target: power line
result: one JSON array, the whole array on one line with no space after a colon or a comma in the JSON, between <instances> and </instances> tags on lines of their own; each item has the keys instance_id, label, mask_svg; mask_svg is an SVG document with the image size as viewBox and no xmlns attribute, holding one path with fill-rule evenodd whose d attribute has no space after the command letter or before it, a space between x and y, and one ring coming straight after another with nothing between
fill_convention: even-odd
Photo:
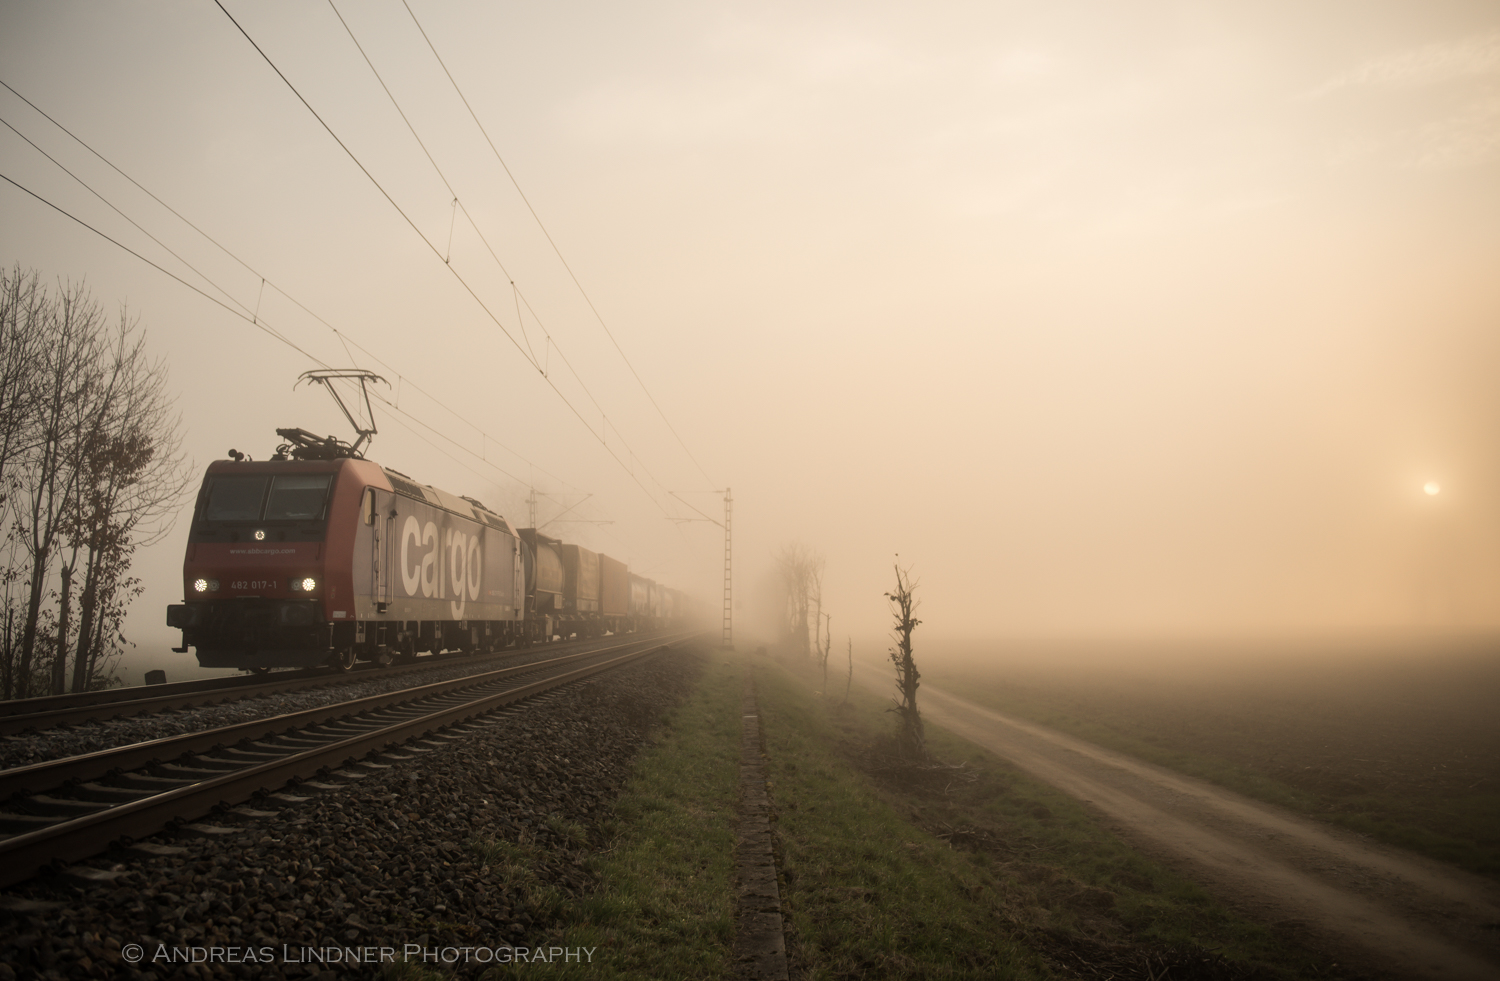
<instances>
[{"instance_id":1,"label":"power line","mask_svg":"<svg viewBox=\"0 0 1500 981\"><path fill-rule=\"evenodd\" d=\"M0 118L2 124L88 191L189 269L224 295L229 300L244 308L235 298L210 280L206 275L131 218L96 191L89 185L5 119Z\"/></svg>"},{"instance_id":2,"label":"power line","mask_svg":"<svg viewBox=\"0 0 1500 981\"><path fill-rule=\"evenodd\" d=\"M322 365L322 361L267 325L233 308L91 225L4 174L0 174L1 178L30 196L144 262L218 306L249 323L297 351L315 363Z\"/></svg>"},{"instance_id":3,"label":"power line","mask_svg":"<svg viewBox=\"0 0 1500 981\"><path fill-rule=\"evenodd\" d=\"M219 306L231 314L249 323L290 347L314 363L326 369L329 365L262 321L236 310L103 232L5 175L0 173L1 178L42 203L120 248ZM396 407L376 393L376 398L391 407L393 412L403 416L439 435L443 435L414 416ZM413 430L415 435L445 455L478 474L425 437ZM485 460L488 465L520 483L520 478ZM444 436L456 445L462 445Z\"/></svg>"},{"instance_id":4,"label":"power line","mask_svg":"<svg viewBox=\"0 0 1500 981\"><path fill-rule=\"evenodd\" d=\"M493 442L500 448L517 457L534 469L565 484L569 482L528 460L471 423L456 411L411 379L406 377L357 340L332 324L257 270L238 255L121 168L35 103L1 79L0 84L29 107L108 167L261 281L261 287L269 285L287 300L330 331L343 347L351 362L357 363L348 348L351 344L373 360L383 366L401 382L411 385L426 397L480 435L482 442ZM290 347L316 365L328 368L328 363L310 353L259 317L259 300L254 311L179 254L32 140L7 122L5 125L91 194L201 278L245 313L236 310L98 229L8 177L7 181L61 214L185 286ZM477 476L484 477L477 470L457 458L414 428L419 427L479 460L500 474L518 483L528 483L492 461L483 452L477 453L445 432L400 408L399 404L373 392L375 398L390 410L394 421L436 450ZM559 347L559 355L582 387L587 386ZM523 303L535 315L530 303L517 288L518 304ZM629 551L630 547L611 533L609 537L614 538ZM504 273L504 268L491 249L491 254ZM466 218L473 226L473 219L465 208ZM603 411L595 398L589 393L596 407ZM643 464L651 479L656 479ZM394 416L404 417L410 424ZM482 240L482 232L475 226ZM632 457L636 456L626 445Z\"/></svg>"},{"instance_id":5,"label":"power line","mask_svg":"<svg viewBox=\"0 0 1500 981\"><path fill-rule=\"evenodd\" d=\"M443 255L378 181L287 78L219 0L215 0L216 4L301 102L378 190L439 259L444 259ZM463 278L445 260L444 264L476 302L525 358L526 353L497 317Z\"/></svg>"},{"instance_id":6,"label":"power line","mask_svg":"<svg viewBox=\"0 0 1500 981\"><path fill-rule=\"evenodd\" d=\"M0 173L0 177L37 200L131 255L142 261L224 309L231 314L243 320L297 352L314 364L324 368L331 367L328 363L300 346L256 314L247 314L248 308L238 301L233 299L227 291L200 272L206 282L241 308L237 310L191 283L185 280L100 230L7 176ZM391 421L395 422L435 450L482 479L484 475L443 448L415 428L420 427L468 454L475 457L495 471L519 484L525 484L530 482L506 470L483 455L477 453L445 433L411 413L404 410L394 402L376 392L371 395L387 407L392 414ZM213 239L192 223L135 181L78 137L67 130L49 116L47 118L92 153L142 190L220 249L251 271L256 271L224 246ZM63 166L29 140L26 141L76 181L153 240L161 244L156 238L122 212L83 180ZM353 344L383 366L389 367L382 360L352 338L347 337L322 318L275 285L271 284L280 293L316 319L331 331L342 342L346 341ZM535 469L564 483L570 483L538 466L492 438L484 431L472 426L484 439L494 442L503 449L513 454ZM425 395L429 394L414 382L393 371L397 377L409 383ZM610 533L610 537L614 539L628 550L632 547L627 544L616 535ZM171 253L190 268L194 268L175 253ZM33 104L11 89L13 93L36 108ZM439 405L443 405L440 400L434 399ZM48 115L38 109L39 114Z\"/></svg>"},{"instance_id":7,"label":"power line","mask_svg":"<svg viewBox=\"0 0 1500 981\"><path fill-rule=\"evenodd\" d=\"M453 416L476 430L484 438L496 443L496 445L516 456L528 465L563 483L569 482L527 459L515 451L489 436L486 432L472 425L461 414L412 380L406 377L348 334L337 329L324 318L319 315L246 262L241 257L224 245L135 179L98 151L91 145L73 132L31 100L1 79L0 84L18 98L106 165L173 215L248 271L261 280L263 285L268 285L290 302L327 328L339 339L341 344L352 344L366 355L384 367L392 374L411 385L441 408L448 412ZM80 179L64 168L38 147L39 150L62 169L67 172L107 204L123 216L121 212ZM226 296L230 295L215 284L215 288L220 289ZM198 274L208 281L208 277L201 273ZM235 300L236 304L244 308L244 305ZM163 249L172 252L164 244ZM193 267L182 259L189 268ZM159 244L163 243L151 236ZM351 355L351 362L354 360Z\"/></svg>"},{"instance_id":8,"label":"power line","mask_svg":"<svg viewBox=\"0 0 1500 981\"><path fill-rule=\"evenodd\" d=\"M468 223L478 236L493 260L511 286L518 301L526 303L527 308L536 316L535 312L528 301L478 225L427 146L379 71L332 0L327 1L352 42L373 74L415 141L421 149L452 198L455 209L462 208ZM586 394L602 415L605 411L585 382L564 355L564 360ZM527 345L532 365L546 374L546 370L537 363L528 338ZM451 234L450 230L450 254L444 260L451 265ZM518 310L518 322L525 337L524 327ZM546 334L551 341L550 333Z\"/></svg>"},{"instance_id":9,"label":"power line","mask_svg":"<svg viewBox=\"0 0 1500 981\"><path fill-rule=\"evenodd\" d=\"M536 316L535 311L520 290L471 214L418 133L410 118L355 35L347 21L339 11L334 0L328 0L329 5L393 106L453 199L454 207L463 209L466 219L478 236L501 272L505 275L518 299L526 303L527 308ZM551 345L556 346L564 363L601 416L601 425L598 439L608 448L607 435L609 424L607 412L574 366L561 347L543 325L542 329ZM639 462L640 458L633 450L623 432L615 425L615 430L631 458ZM642 461L641 467L659 488L667 489ZM544 370L543 374L551 384L550 374ZM534 356L532 351L532 364L537 367ZM518 310L518 323L522 322ZM520 323L524 337L524 324ZM540 326L540 317L536 317Z\"/></svg>"},{"instance_id":10,"label":"power line","mask_svg":"<svg viewBox=\"0 0 1500 981\"><path fill-rule=\"evenodd\" d=\"M279 77L358 167L439 259L443 258L441 253L357 157L319 114L219 0L215 0L216 4ZM545 373L544 378L585 427L599 442L664 515L671 516L657 497L651 493L635 474L593 428L578 410ZM523 356L528 354L505 328L451 264L444 260L444 265L484 310ZM528 358L535 368L535 362Z\"/></svg>"},{"instance_id":11,"label":"power line","mask_svg":"<svg viewBox=\"0 0 1500 981\"><path fill-rule=\"evenodd\" d=\"M236 310L103 232L5 175L0 173L0 177L30 196L156 269L219 306L231 314L251 324L301 354L315 364L325 368L331 367L328 363L307 351L260 319ZM377 393L373 393L373 397L388 407L393 414L404 418L476 457L493 469L518 483L527 483L523 479L469 449L451 437L413 415ZM478 472L399 419L394 419L419 439L471 472L483 478ZM222 287L213 286L223 292Z\"/></svg>"},{"instance_id":12,"label":"power line","mask_svg":"<svg viewBox=\"0 0 1500 981\"><path fill-rule=\"evenodd\" d=\"M0 79L0 84L59 129L77 142L113 170L201 235L259 278L258 273L241 259L196 225L178 212L148 189L141 185L112 162L100 154L87 143L4 81ZM317 318L304 307L305 311ZM295 299L286 297L296 303Z\"/></svg>"},{"instance_id":13,"label":"power line","mask_svg":"<svg viewBox=\"0 0 1500 981\"><path fill-rule=\"evenodd\" d=\"M406 0L402 1L413 21L491 149L500 165L530 212L581 295L649 400L694 465L711 485L712 481L655 399L610 329L517 181L445 63Z\"/></svg>"},{"instance_id":14,"label":"power line","mask_svg":"<svg viewBox=\"0 0 1500 981\"><path fill-rule=\"evenodd\" d=\"M120 168L85 141L1 79L0 84L101 161L243 267L325 327L346 347L351 344L399 379L408 384L441 408L479 434L483 440L491 442L536 470L565 484L569 482L523 456L470 422L461 414L411 379L406 377L351 336L341 331L246 262L239 256L214 238ZM9 128L70 177L180 261L240 308L248 312L249 308L234 298L230 293L193 266L132 219L96 190L4 120L0 119ZM460 443L409 413L402 412L397 405L386 400L377 393L376 398L459 448L476 456L506 476L526 483L493 463L481 454L474 454ZM290 342L284 335L264 325L257 314L249 318L251 323L293 347L305 356L324 367L328 365ZM141 259L148 260L71 215L34 194L40 200Z\"/></svg>"},{"instance_id":15,"label":"power line","mask_svg":"<svg viewBox=\"0 0 1500 981\"><path fill-rule=\"evenodd\" d=\"M223 309L232 315L248 323L302 355L314 364L324 368L332 366L300 346L260 318L237 310L52 202L4 174L0 174L0 178L55 211L143 262ZM484 476L397 417L402 417L442 438L507 477L519 483L527 482L473 451L377 393L373 393L374 397L388 407L393 414L392 420L438 452L483 479ZM611 536L629 551L631 547L611 532ZM210 280L212 286L222 292L226 292Z\"/></svg>"}]
</instances>

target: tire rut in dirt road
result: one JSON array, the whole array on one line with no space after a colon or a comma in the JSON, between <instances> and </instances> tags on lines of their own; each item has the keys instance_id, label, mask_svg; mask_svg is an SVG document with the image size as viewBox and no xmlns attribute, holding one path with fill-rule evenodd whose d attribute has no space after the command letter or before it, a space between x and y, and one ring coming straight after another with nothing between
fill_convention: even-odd
<instances>
[{"instance_id":1,"label":"tire rut in dirt road","mask_svg":"<svg viewBox=\"0 0 1500 981\"><path fill-rule=\"evenodd\" d=\"M1011 761L1042 780L1094 806L1109 818L1126 838L1160 856L1256 920L1275 923L1296 921L1343 960L1379 974L1413 978L1488 979L1500 978L1500 936L1491 925L1500 922L1500 886L1456 869L1368 842L1219 788L924 686L923 718Z\"/></svg>"}]
</instances>

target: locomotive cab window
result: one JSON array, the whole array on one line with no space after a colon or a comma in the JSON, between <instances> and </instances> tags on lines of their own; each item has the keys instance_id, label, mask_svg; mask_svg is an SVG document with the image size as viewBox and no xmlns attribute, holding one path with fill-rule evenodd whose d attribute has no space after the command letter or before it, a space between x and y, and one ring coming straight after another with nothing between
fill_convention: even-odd
<instances>
[{"instance_id":1,"label":"locomotive cab window","mask_svg":"<svg viewBox=\"0 0 1500 981\"><path fill-rule=\"evenodd\" d=\"M268 521L286 520L303 521L319 520L323 518L328 489L332 480L332 474L274 475L264 517Z\"/></svg>"},{"instance_id":2,"label":"locomotive cab window","mask_svg":"<svg viewBox=\"0 0 1500 981\"><path fill-rule=\"evenodd\" d=\"M269 477L261 475L214 476L209 486L203 517L207 521L253 521L259 519Z\"/></svg>"},{"instance_id":3,"label":"locomotive cab window","mask_svg":"<svg viewBox=\"0 0 1500 981\"><path fill-rule=\"evenodd\" d=\"M209 477L202 499L202 509L191 533L192 541L238 541L262 531L276 541L320 541L326 532L328 500L335 474L325 473L237 474L216 474Z\"/></svg>"}]
</instances>

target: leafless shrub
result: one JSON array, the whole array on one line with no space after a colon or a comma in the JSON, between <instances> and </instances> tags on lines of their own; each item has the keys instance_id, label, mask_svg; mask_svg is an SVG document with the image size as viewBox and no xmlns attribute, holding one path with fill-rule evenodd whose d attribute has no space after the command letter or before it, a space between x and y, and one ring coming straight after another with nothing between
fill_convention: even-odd
<instances>
[{"instance_id":1,"label":"leafless shrub","mask_svg":"<svg viewBox=\"0 0 1500 981\"><path fill-rule=\"evenodd\" d=\"M846 680L846 690L842 704L847 704L852 684L853 665L852 660L852 637L847 639L847 656L848 670Z\"/></svg>"},{"instance_id":2,"label":"leafless shrub","mask_svg":"<svg viewBox=\"0 0 1500 981\"><path fill-rule=\"evenodd\" d=\"M921 622L913 616L920 602L915 597L916 582L911 578L910 569L900 567L899 556L895 565L896 589L886 594L894 619L893 639L898 643L888 651L896 672L898 695L893 709L899 717L898 746L901 754L909 758L926 759L925 734L916 699L920 674L915 664L911 635Z\"/></svg>"}]
</instances>

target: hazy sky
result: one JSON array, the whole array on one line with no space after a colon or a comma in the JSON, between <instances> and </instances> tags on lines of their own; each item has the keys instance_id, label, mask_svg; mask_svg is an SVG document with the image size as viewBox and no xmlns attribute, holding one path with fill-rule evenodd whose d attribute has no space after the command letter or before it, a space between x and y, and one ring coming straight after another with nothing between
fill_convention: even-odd
<instances>
[{"instance_id":1,"label":"hazy sky","mask_svg":"<svg viewBox=\"0 0 1500 981\"><path fill-rule=\"evenodd\" d=\"M748 600L778 544L797 539L824 552L835 634L878 632L893 552L920 575L928 632L1050 634L1500 626L1500 12L1493 2L917 4L502 4L408 0L533 207L706 477L653 410L448 82L401 0L337 5L447 178L444 185L326 2L224 4L410 219L398 212L213 2L77 3L0 3L0 78L234 252L253 272L215 249L2 88L0 115L205 274L254 316L328 364L372 366L393 381L386 395L457 442L445 443L382 408L372 458L523 519L529 481L605 524L553 526L662 580L716 589L721 537L666 492L720 515L713 488L734 487L737 587ZM169 364L199 466L232 447L268 456L278 425L346 432L324 394L291 385L313 362L16 189L0 182L0 260L87 282L105 305L129 304ZM0 172L209 292L221 295L11 132L0 127ZM162 607L178 599L183 528L139 562L149 586L131 622L142 642L165 643ZM347 335L349 348L288 296Z\"/></svg>"}]
</instances>

